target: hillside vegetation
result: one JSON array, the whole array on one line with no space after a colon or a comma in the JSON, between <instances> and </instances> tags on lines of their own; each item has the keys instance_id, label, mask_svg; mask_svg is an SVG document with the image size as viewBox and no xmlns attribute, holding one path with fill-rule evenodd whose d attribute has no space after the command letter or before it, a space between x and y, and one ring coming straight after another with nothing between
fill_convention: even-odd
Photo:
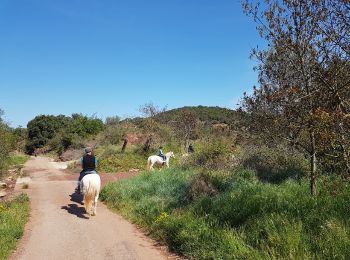
<instances>
[{"instance_id":1,"label":"hillside vegetation","mask_svg":"<svg viewBox=\"0 0 350 260\"><path fill-rule=\"evenodd\" d=\"M134 178L110 184L102 190L101 197L109 206L140 226L152 236L179 254L192 259L350 259L350 115L350 11L348 1L300 1L288 0L260 2L243 0L243 11L255 21L260 35L266 42L266 49L253 49L251 56L256 59L259 85L243 95L241 107L235 111L218 107L184 107L168 111L149 103L139 107L143 117L122 119L117 116L110 117L104 122L100 119L79 114L68 116L41 115L28 122L28 129L12 129L0 119L0 170L6 172L9 166L5 163L12 151L25 148L28 153L35 154L48 152L63 160L76 159L81 156L84 147L92 146L99 160L98 171L115 173L139 168L140 174ZM147 157L157 153L161 146L165 152L174 151L176 159L170 161L170 169L161 169L153 172L145 170ZM194 148L193 153L188 150L190 143Z\"/></svg>"},{"instance_id":2,"label":"hillside vegetation","mask_svg":"<svg viewBox=\"0 0 350 260\"><path fill-rule=\"evenodd\" d=\"M151 104L146 104L145 117L121 120L117 117L109 117L97 133L76 135L76 140L67 146L59 145L64 139L61 130L55 130L59 135L47 140L43 148L59 155L62 151L79 148L79 157L82 152L82 147L93 144L99 161L98 170L104 172L117 172L138 169L144 172L132 179L110 184L102 190L101 197L108 205L145 229L155 238L189 259L329 259L346 259L350 257L350 228L346 201L350 198L350 191L346 181L336 168L330 172L326 160L320 160L319 179L316 187L318 191L317 196L311 196L308 182L310 177L310 163L308 155L277 136L272 140L268 135L257 133L251 122L253 114L214 107L186 107L168 111L161 110ZM146 162L148 155L157 154L160 145L165 152L174 150L176 158L170 161L171 169L152 172L146 171ZM187 155L187 147L192 142L195 152Z\"/></svg>"}]
</instances>

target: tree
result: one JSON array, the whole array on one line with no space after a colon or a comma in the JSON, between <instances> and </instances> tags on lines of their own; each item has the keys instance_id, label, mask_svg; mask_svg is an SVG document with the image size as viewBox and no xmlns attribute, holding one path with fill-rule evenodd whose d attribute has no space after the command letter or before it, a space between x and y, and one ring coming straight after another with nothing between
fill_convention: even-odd
<instances>
[{"instance_id":1,"label":"tree","mask_svg":"<svg viewBox=\"0 0 350 260\"><path fill-rule=\"evenodd\" d=\"M36 148L40 148L46 145L49 140L54 138L58 132L59 132L63 129L67 129L70 124L71 118L63 115L56 116L50 115L41 115L36 117L32 120L28 122L27 127L28 131L28 135L27 152L32 153Z\"/></svg>"},{"instance_id":2,"label":"tree","mask_svg":"<svg viewBox=\"0 0 350 260\"><path fill-rule=\"evenodd\" d=\"M188 109L183 109L185 110L181 110L179 114L175 120L175 124L176 132L177 136L184 142L185 147L188 147L190 139L195 139L197 136L197 122L198 120L196 116L192 111Z\"/></svg>"},{"instance_id":3,"label":"tree","mask_svg":"<svg viewBox=\"0 0 350 260\"><path fill-rule=\"evenodd\" d=\"M166 111L167 110L167 106L166 106L162 108L158 108L160 107L155 105L151 102L145 104L141 106L140 106L139 110L143 115L145 117L151 118L161 113Z\"/></svg>"},{"instance_id":4,"label":"tree","mask_svg":"<svg viewBox=\"0 0 350 260\"><path fill-rule=\"evenodd\" d=\"M61 151L68 148L80 139L86 138L90 136L98 134L104 127L102 120L94 117L89 117L76 113L69 117L62 115L57 116L51 115L41 115L36 117L27 124L28 134L27 150L30 154L37 148L43 147L47 145L57 151Z\"/></svg>"},{"instance_id":5,"label":"tree","mask_svg":"<svg viewBox=\"0 0 350 260\"><path fill-rule=\"evenodd\" d=\"M248 1L244 1L243 6L246 13L252 16L259 25L258 30L260 34L268 43L268 50L253 49L252 56L258 59L259 63L258 67L260 88L254 88L253 95L244 95L243 106L255 122L251 126L252 131L261 133L268 142L285 140L292 146L304 152L310 162L310 189L312 194L316 195L317 164L318 158L325 146L329 147L325 142L324 135L337 134L334 123L326 126L324 115L328 113L330 118L329 122L341 121L338 125L338 131L344 124L344 118L340 119L337 115L339 111L334 111L335 107L347 114L348 108L344 108L349 100L349 74L341 73L343 78L339 86L330 83L336 72L345 72L344 68L349 66L349 42L343 40L342 35L349 31L349 23L343 26L339 21L335 24L332 20L335 14L342 12L344 21L348 21L349 5L344 1L334 1L321 0L317 1L273 0L266 0L266 9L261 8L259 4L254 5ZM343 130L343 136L335 139L342 142L343 150L348 148L344 146L348 141ZM335 68L330 65L339 60Z\"/></svg>"},{"instance_id":6,"label":"tree","mask_svg":"<svg viewBox=\"0 0 350 260\"><path fill-rule=\"evenodd\" d=\"M155 142L155 137L156 133L159 129L159 125L155 119L155 116L161 113L166 111L167 107L161 108L160 109L157 105L156 107L152 102L150 102L140 106L139 110L143 115L145 118L142 122L142 128L146 131L148 135L147 139L144 144L143 149L144 152L147 153L150 151L151 147Z\"/></svg>"},{"instance_id":7,"label":"tree","mask_svg":"<svg viewBox=\"0 0 350 260\"><path fill-rule=\"evenodd\" d=\"M112 116L110 117L106 117L105 124L106 125L115 125L119 123L120 121L120 117L118 116Z\"/></svg>"}]
</instances>

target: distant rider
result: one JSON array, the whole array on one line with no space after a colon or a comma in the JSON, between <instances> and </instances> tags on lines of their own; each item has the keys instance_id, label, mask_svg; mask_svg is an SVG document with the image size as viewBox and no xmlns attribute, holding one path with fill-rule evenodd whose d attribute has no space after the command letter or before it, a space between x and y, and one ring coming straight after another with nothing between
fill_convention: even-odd
<instances>
[{"instance_id":1,"label":"distant rider","mask_svg":"<svg viewBox=\"0 0 350 260\"><path fill-rule=\"evenodd\" d=\"M159 147L159 152L158 156L159 156L164 160L162 161L166 161L166 157L163 152L162 149L164 148L162 147L163 146Z\"/></svg>"},{"instance_id":2,"label":"distant rider","mask_svg":"<svg viewBox=\"0 0 350 260\"><path fill-rule=\"evenodd\" d=\"M96 168L98 162L96 158L92 153L92 148L88 147L86 148L85 149L85 154L80 160L82 170L80 173L80 175L78 181L78 185L75 192L80 193L80 183L83 177L88 174L97 174Z\"/></svg>"},{"instance_id":3,"label":"distant rider","mask_svg":"<svg viewBox=\"0 0 350 260\"><path fill-rule=\"evenodd\" d=\"M188 153L194 153L194 148L192 144L191 143L188 147Z\"/></svg>"}]
</instances>

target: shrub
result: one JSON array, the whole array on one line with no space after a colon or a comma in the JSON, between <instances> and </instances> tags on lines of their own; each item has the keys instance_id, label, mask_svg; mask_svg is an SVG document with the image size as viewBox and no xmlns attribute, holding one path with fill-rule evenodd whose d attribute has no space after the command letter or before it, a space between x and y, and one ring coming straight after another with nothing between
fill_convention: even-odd
<instances>
[{"instance_id":1,"label":"shrub","mask_svg":"<svg viewBox=\"0 0 350 260\"><path fill-rule=\"evenodd\" d=\"M0 120L0 176L6 172L8 165L8 161L10 152L15 149L16 143L16 139L15 135L11 133L10 128Z\"/></svg>"},{"instance_id":2,"label":"shrub","mask_svg":"<svg viewBox=\"0 0 350 260\"><path fill-rule=\"evenodd\" d=\"M107 125L107 126L104 131L100 134L100 139L102 144L107 144L118 145L126 134L126 129L122 127L120 123L115 123L113 124Z\"/></svg>"},{"instance_id":3,"label":"shrub","mask_svg":"<svg viewBox=\"0 0 350 260\"><path fill-rule=\"evenodd\" d=\"M262 181L273 183L280 183L290 178L299 180L307 174L308 165L307 161L302 154L298 153L294 151L288 150L282 147L271 148L265 147L246 147L242 152L240 156L242 166L248 168L255 170L259 179Z\"/></svg>"},{"instance_id":4,"label":"shrub","mask_svg":"<svg viewBox=\"0 0 350 260\"><path fill-rule=\"evenodd\" d=\"M104 152L100 148L97 152L97 157L99 161L98 169L104 172L114 172L127 171L131 169L146 169L147 160L144 156L134 152L130 151L122 153L109 146Z\"/></svg>"},{"instance_id":5,"label":"shrub","mask_svg":"<svg viewBox=\"0 0 350 260\"><path fill-rule=\"evenodd\" d=\"M184 158L182 162L182 167L186 168L190 168L194 166L198 166L213 170L219 169L223 169L227 168L231 151L229 143L227 140L219 138L219 139L204 141L197 144L195 153L190 155L188 158Z\"/></svg>"}]
</instances>

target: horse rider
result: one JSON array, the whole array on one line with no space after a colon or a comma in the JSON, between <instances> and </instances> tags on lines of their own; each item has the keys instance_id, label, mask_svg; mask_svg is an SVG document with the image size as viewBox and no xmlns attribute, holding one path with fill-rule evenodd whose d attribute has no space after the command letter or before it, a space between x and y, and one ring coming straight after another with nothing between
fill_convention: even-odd
<instances>
[{"instance_id":1,"label":"horse rider","mask_svg":"<svg viewBox=\"0 0 350 260\"><path fill-rule=\"evenodd\" d=\"M78 181L78 185L75 191L78 193L80 193L80 183L83 177L88 174L97 174L96 168L98 163L98 162L95 156L93 155L91 147L87 147L86 149L85 147L85 154L80 160L82 170L80 173L80 175Z\"/></svg>"},{"instance_id":2,"label":"horse rider","mask_svg":"<svg viewBox=\"0 0 350 260\"><path fill-rule=\"evenodd\" d=\"M162 158L164 162L166 161L166 157L163 152L162 149L164 148L162 147L163 146L159 147L159 151L158 156Z\"/></svg>"},{"instance_id":3,"label":"horse rider","mask_svg":"<svg viewBox=\"0 0 350 260\"><path fill-rule=\"evenodd\" d=\"M190 153L194 153L194 148L192 144L191 143L188 147L188 151L189 155Z\"/></svg>"}]
</instances>

